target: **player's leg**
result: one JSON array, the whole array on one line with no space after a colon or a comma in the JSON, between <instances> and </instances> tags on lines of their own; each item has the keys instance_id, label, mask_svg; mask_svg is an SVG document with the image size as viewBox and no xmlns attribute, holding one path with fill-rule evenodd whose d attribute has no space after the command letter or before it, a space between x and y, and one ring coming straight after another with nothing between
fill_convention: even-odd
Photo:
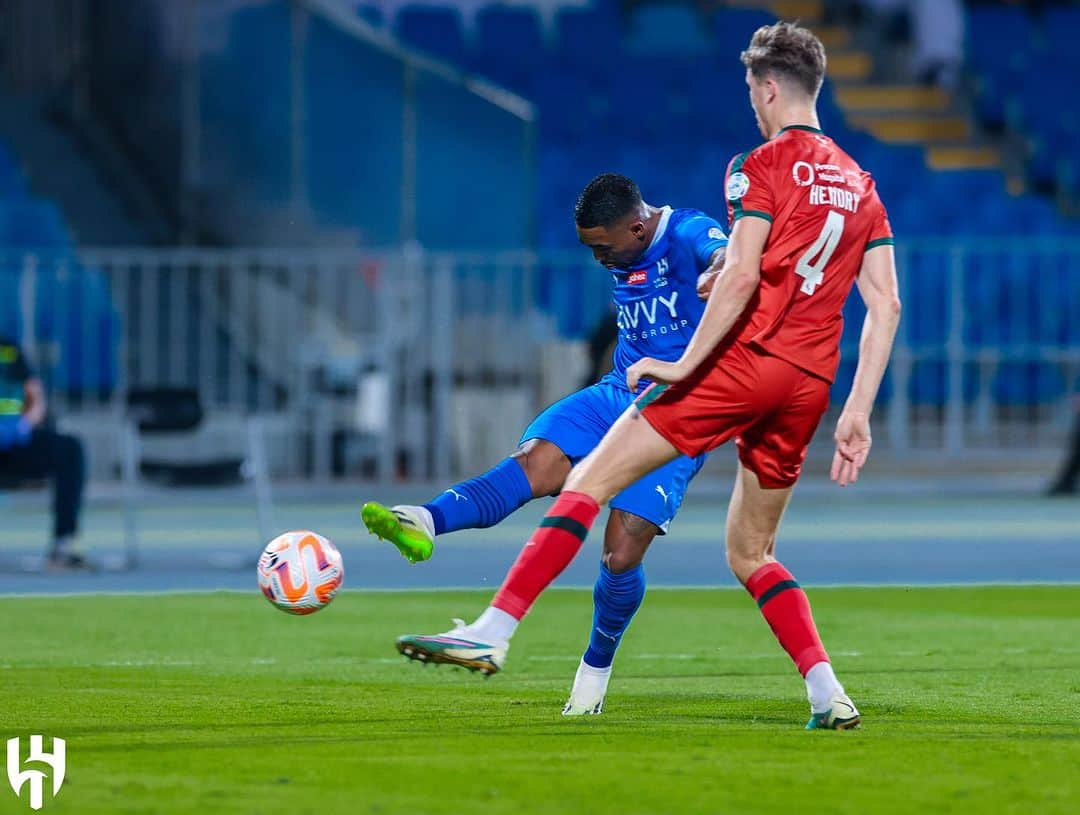
<instances>
[{"instance_id":1,"label":"player's leg","mask_svg":"<svg viewBox=\"0 0 1080 815\"><path fill-rule=\"evenodd\" d=\"M728 566L758 604L760 610L778 640L804 678L812 713L808 728L848 729L859 725L859 714L836 678L814 622L808 598L791 573L775 557L776 535L810 440L828 400L828 384L806 376L801 386L795 388L785 410L746 431L738 441L740 463L725 525Z\"/></svg>"},{"instance_id":2,"label":"player's leg","mask_svg":"<svg viewBox=\"0 0 1080 815\"><path fill-rule=\"evenodd\" d=\"M480 476L455 484L424 505L398 505L387 507L375 502L368 502L362 508L361 517L369 532L394 544L406 559L414 563L431 558L436 535L465 529L486 528L497 524L532 499L558 490L572 466L565 453L552 443L541 439L531 439L521 445L516 452Z\"/></svg>"},{"instance_id":3,"label":"player's leg","mask_svg":"<svg viewBox=\"0 0 1080 815\"><path fill-rule=\"evenodd\" d=\"M408 657L425 661L449 662L490 674L501 668L512 636L519 622L545 588L563 571L580 549L603 503L634 481L679 455L673 446L644 420L636 409L630 408L620 417L594 451L572 470L559 497L519 555L488 609L473 623L436 636L406 635L398 639L398 649Z\"/></svg>"},{"instance_id":4,"label":"player's leg","mask_svg":"<svg viewBox=\"0 0 1080 815\"><path fill-rule=\"evenodd\" d=\"M489 607L471 626L460 625L443 636L406 635L398 639L398 649L412 658L441 659L494 674L503 664L510 637L539 594L558 576L578 552L603 503L643 476L683 454L696 456L719 445L754 422L760 414L740 390L746 390L744 372L755 373L752 351L736 343L721 364L709 364L708 373L685 388L654 387L646 391L617 419L594 451L572 470L557 501L522 550Z\"/></svg>"},{"instance_id":5,"label":"player's leg","mask_svg":"<svg viewBox=\"0 0 1080 815\"><path fill-rule=\"evenodd\" d=\"M613 419L608 414L611 398L607 387L595 385L576 392L550 406L532 421L523 434L517 451L484 474L452 486L424 505L397 505L389 508L374 502L363 505L362 518L369 531L393 543L410 562L426 560L432 555L435 536L459 530L490 527L500 522L533 498L558 492L571 468L571 461L581 458L595 446Z\"/></svg>"},{"instance_id":6,"label":"player's leg","mask_svg":"<svg viewBox=\"0 0 1080 815\"><path fill-rule=\"evenodd\" d=\"M660 530L656 524L624 510L612 508L605 529L604 549L599 574L593 588L594 611L588 646L579 664L568 700L563 709L563 715L588 715L601 713L616 651L629 624L644 598L646 584L642 560L649 545Z\"/></svg>"},{"instance_id":7,"label":"player's leg","mask_svg":"<svg viewBox=\"0 0 1080 815\"><path fill-rule=\"evenodd\" d=\"M1077 401L1070 441L1067 448L1068 452L1064 463L1058 476L1048 490L1050 496L1074 495L1080 482L1080 401Z\"/></svg>"},{"instance_id":8,"label":"player's leg","mask_svg":"<svg viewBox=\"0 0 1080 815\"><path fill-rule=\"evenodd\" d=\"M5 454L5 470L20 477L51 479L53 488L53 538L46 562L51 568L76 569L89 568L90 564L76 548L76 539L85 481L85 457L82 444L77 438L45 428L36 428L26 445L9 449Z\"/></svg>"},{"instance_id":9,"label":"player's leg","mask_svg":"<svg viewBox=\"0 0 1080 815\"><path fill-rule=\"evenodd\" d=\"M681 456L640 479L619 493L611 502L611 509L605 530L604 549L600 571L594 587L594 613L588 646L578 667L569 699L563 710L563 715L587 715L601 712L616 651L644 596L646 583L642 560L655 535L666 533L680 506L690 481L704 463L705 455L694 459Z\"/></svg>"}]
</instances>

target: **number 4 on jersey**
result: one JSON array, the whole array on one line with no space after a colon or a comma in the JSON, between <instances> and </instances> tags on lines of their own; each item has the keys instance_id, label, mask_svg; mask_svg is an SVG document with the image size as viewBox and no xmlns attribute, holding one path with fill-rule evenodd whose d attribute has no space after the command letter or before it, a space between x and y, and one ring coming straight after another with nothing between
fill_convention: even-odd
<instances>
[{"instance_id":1,"label":"number 4 on jersey","mask_svg":"<svg viewBox=\"0 0 1080 815\"><path fill-rule=\"evenodd\" d=\"M804 278L800 291L811 296L823 280L825 268L840 241L845 222L844 216L837 211L830 211L820 234L813 244L799 259L794 272Z\"/></svg>"}]
</instances>

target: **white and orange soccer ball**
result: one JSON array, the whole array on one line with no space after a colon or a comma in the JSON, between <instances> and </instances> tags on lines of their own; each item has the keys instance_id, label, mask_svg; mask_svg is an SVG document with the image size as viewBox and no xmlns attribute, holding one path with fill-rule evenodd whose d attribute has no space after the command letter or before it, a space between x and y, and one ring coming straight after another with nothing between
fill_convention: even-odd
<instances>
[{"instance_id":1,"label":"white and orange soccer ball","mask_svg":"<svg viewBox=\"0 0 1080 815\"><path fill-rule=\"evenodd\" d=\"M264 549L257 566L258 583L262 592L273 605L286 612L299 615L311 614L327 606L343 584L344 570L340 552L329 540L311 531L301 530L285 533L272 540Z\"/></svg>"}]
</instances>

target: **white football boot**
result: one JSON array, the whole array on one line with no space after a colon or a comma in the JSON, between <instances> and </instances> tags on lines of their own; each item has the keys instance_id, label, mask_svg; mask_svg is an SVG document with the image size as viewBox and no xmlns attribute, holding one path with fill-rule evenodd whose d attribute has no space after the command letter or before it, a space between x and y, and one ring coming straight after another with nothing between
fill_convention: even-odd
<instances>
[{"instance_id":1,"label":"white football boot","mask_svg":"<svg viewBox=\"0 0 1080 815\"><path fill-rule=\"evenodd\" d=\"M604 700L611 674L611 667L605 669L592 667L582 661L579 665L569 698L562 711L562 716L598 715L602 713Z\"/></svg>"}]
</instances>

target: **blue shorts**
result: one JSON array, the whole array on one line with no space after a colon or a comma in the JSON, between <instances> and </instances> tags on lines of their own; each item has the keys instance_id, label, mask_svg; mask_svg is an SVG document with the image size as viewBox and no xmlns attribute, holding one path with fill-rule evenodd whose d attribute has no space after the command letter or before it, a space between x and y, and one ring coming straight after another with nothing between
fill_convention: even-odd
<instances>
[{"instance_id":1,"label":"blue shorts","mask_svg":"<svg viewBox=\"0 0 1080 815\"><path fill-rule=\"evenodd\" d=\"M624 389L601 382L576 392L551 405L530 423L522 435L520 444L532 439L542 439L555 445L576 464L591 452L618 418L634 402L634 395ZM656 525L664 535L681 505L689 482L701 468L707 456L703 454L695 458L681 456L645 476L616 495L609 506L642 518Z\"/></svg>"}]
</instances>

